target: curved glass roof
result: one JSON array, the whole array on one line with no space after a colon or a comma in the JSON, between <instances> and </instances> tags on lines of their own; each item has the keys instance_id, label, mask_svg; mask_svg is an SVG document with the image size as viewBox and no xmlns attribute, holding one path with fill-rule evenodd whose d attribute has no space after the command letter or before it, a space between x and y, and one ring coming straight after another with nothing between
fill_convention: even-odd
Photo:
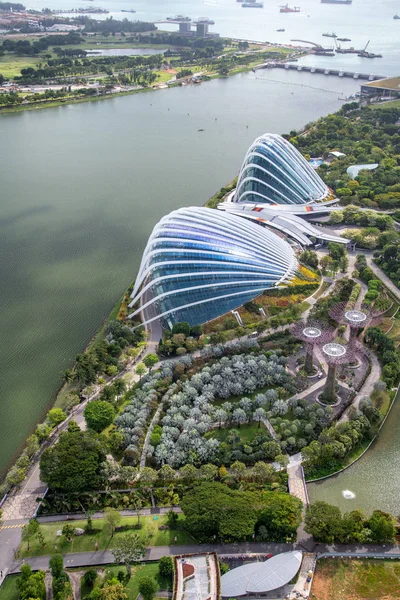
<instances>
[{"instance_id":1,"label":"curved glass roof","mask_svg":"<svg viewBox=\"0 0 400 600\"><path fill-rule=\"evenodd\" d=\"M247 152L239 175L235 197L235 202L252 202L272 204L304 204L321 200L329 195L329 189L315 171L296 148L285 139L277 134L264 134L255 140Z\"/></svg>"},{"instance_id":2,"label":"curved glass roof","mask_svg":"<svg viewBox=\"0 0 400 600\"><path fill-rule=\"evenodd\" d=\"M221 596L227 598L234 598L250 594L265 593L279 588L291 581L298 571L301 565L302 559L302 552L298 551L293 551L276 555L264 562L255 562L244 565L229 571L221 577Z\"/></svg>"},{"instance_id":3,"label":"curved glass roof","mask_svg":"<svg viewBox=\"0 0 400 600\"><path fill-rule=\"evenodd\" d=\"M228 312L259 295L264 290L290 279L297 269L297 260L290 245L271 231L237 216L202 207L190 207L177 210L164 217L155 227L146 246L132 295L131 307L136 307L131 317L141 312L145 323L161 318L169 326L178 321L187 321L192 325L204 323Z\"/></svg>"}]
</instances>

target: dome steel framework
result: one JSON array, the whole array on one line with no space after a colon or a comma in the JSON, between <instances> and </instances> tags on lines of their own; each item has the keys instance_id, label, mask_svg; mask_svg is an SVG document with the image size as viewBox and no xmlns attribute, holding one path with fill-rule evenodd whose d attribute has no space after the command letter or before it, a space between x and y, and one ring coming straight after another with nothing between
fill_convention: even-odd
<instances>
[{"instance_id":1,"label":"dome steel framework","mask_svg":"<svg viewBox=\"0 0 400 600\"><path fill-rule=\"evenodd\" d=\"M154 228L146 247L132 294L131 306L136 308L129 317L142 313L143 323L149 323L161 318L163 325L170 327L176 322L186 321L191 325L200 324L220 316L255 298L266 289L285 283L293 277L297 270L298 265L294 252L288 243L269 230L239 217L203 207L190 207L177 210L164 217Z\"/></svg>"},{"instance_id":2,"label":"dome steel framework","mask_svg":"<svg viewBox=\"0 0 400 600\"><path fill-rule=\"evenodd\" d=\"M239 176L234 201L240 203L253 202L274 205L278 204L289 205L307 204L323 200L331 194L330 190L297 149L289 142L279 135L267 133L257 138L250 147L245 157Z\"/></svg>"}]
</instances>

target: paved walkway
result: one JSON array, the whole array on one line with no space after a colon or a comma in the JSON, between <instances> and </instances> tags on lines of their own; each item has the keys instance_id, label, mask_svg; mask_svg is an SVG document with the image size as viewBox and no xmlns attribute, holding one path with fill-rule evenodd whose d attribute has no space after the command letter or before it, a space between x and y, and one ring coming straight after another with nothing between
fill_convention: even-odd
<instances>
[{"instance_id":1,"label":"paved walkway","mask_svg":"<svg viewBox=\"0 0 400 600\"><path fill-rule=\"evenodd\" d=\"M396 299L400 301L400 291L398 287L391 281L378 265L375 264L371 255L365 254L368 265L371 269L384 284L392 293Z\"/></svg>"},{"instance_id":2,"label":"paved walkway","mask_svg":"<svg viewBox=\"0 0 400 600\"><path fill-rule=\"evenodd\" d=\"M304 506L307 506L309 502L308 500L308 496L303 470L301 464L296 464L292 466L288 466L287 470L288 476L288 481L289 493L294 496L300 499Z\"/></svg>"},{"instance_id":3,"label":"paved walkway","mask_svg":"<svg viewBox=\"0 0 400 600\"><path fill-rule=\"evenodd\" d=\"M320 557L334 556L341 557L366 557L393 558L400 559L400 545L359 545L354 544L342 545L333 545L317 544L311 540L309 550L305 549L303 544L269 543L208 544L165 546L147 548L144 561L155 561L164 556L171 556L183 554L210 552L216 552L222 556L234 555L238 556L258 554L276 554L293 550L309 551ZM114 562L114 557L110 550L94 552L70 553L63 555L65 567L73 568L87 566L93 566L109 564ZM20 572L21 565L25 562L30 564L33 570L48 569L50 555L13 561L10 567L9 574Z\"/></svg>"},{"instance_id":4,"label":"paved walkway","mask_svg":"<svg viewBox=\"0 0 400 600\"><path fill-rule=\"evenodd\" d=\"M358 410L359 406L361 400L366 397L370 397L372 393L374 388L374 384L380 379L381 373L381 367L379 362L376 356L372 352L368 354L371 361L371 370L367 378L359 392L351 404L344 412L339 419L339 423L348 421L349 408L354 407Z\"/></svg>"}]
</instances>

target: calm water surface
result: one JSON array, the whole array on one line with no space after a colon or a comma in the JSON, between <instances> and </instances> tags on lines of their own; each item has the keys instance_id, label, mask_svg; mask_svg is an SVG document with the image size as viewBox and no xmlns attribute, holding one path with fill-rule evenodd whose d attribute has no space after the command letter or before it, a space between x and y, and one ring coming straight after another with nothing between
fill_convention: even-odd
<instances>
[{"instance_id":1,"label":"calm water surface","mask_svg":"<svg viewBox=\"0 0 400 600\"><path fill-rule=\"evenodd\" d=\"M286 132L339 108L338 95L354 93L357 87L356 81L297 73L280 72L281 84L250 73L193 87L179 88L82 104L0 116L0 164L1 178L0 211L0 328L2 339L0 350L0 468L4 468L29 431L44 414L65 370L77 353L83 349L120 294L135 275L148 235L159 218L171 210L184 205L201 205L218 189L237 174L245 152L253 139L263 131Z\"/></svg>"},{"instance_id":2,"label":"calm water surface","mask_svg":"<svg viewBox=\"0 0 400 600\"><path fill-rule=\"evenodd\" d=\"M399 440L400 404L399 393L389 416L379 435L378 439L363 457L359 461L339 475L308 486L310 501L322 500L338 506L346 513L357 508L369 513L376 509L385 510L397 516L400 512L400 461ZM345 499L342 493L347 490L355 494L355 498Z\"/></svg>"},{"instance_id":3,"label":"calm water surface","mask_svg":"<svg viewBox=\"0 0 400 600\"><path fill-rule=\"evenodd\" d=\"M96 15L96 19L112 16L118 19L144 20L153 21L180 14L195 18L207 16L215 21L215 25L211 27L211 31L219 32L221 36L236 37L244 39L289 43L294 39L308 40L327 46L333 46L333 39L322 37L322 33L334 31L339 37L349 37L353 42L346 44L362 49L370 39L369 50L385 55L383 59L365 59L352 55L339 55L333 58L321 57L312 57L312 63L318 65L351 68L355 71L388 75L398 75L400 68L400 20L394 20L393 16L400 11L398 0L353 0L353 4L345 6L322 4L317 0L290 1L289 6L301 5L301 13L281 14L278 7L287 1L264 0L264 9L246 9L234 0L95 0L97 5L110 11L110 15ZM63 8L84 7L89 4L84 0L46 0L45 5L51 8ZM42 9L44 0L30 0L27 5L33 8ZM136 14L122 13L120 9L135 8ZM178 26L160 25L160 28L176 30ZM285 32L276 32L283 27Z\"/></svg>"}]
</instances>

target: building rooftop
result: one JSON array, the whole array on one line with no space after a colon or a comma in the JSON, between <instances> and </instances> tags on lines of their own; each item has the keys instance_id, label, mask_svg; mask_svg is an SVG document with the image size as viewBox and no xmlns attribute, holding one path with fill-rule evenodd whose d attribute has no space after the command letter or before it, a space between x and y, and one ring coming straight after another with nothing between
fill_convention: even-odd
<instances>
[{"instance_id":1,"label":"building rooftop","mask_svg":"<svg viewBox=\"0 0 400 600\"><path fill-rule=\"evenodd\" d=\"M219 570L217 557L215 553L202 554L183 556L176 556L175 558L174 597L175 600L218 600L219 576Z\"/></svg>"},{"instance_id":2,"label":"building rooftop","mask_svg":"<svg viewBox=\"0 0 400 600\"><path fill-rule=\"evenodd\" d=\"M380 165L377 163L370 163L372 164L367 164L355 165L349 166L346 172L353 180L357 177L361 170L375 170Z\"/></svg>"},{"instance_id":3,"label":"building rooftop","mask_svg":"<svg viewBox=\"0 0 400 600\"><path fill-rule=\"evenodd\" d=\"M221 596L224 598L234 598L251 594L262 594L279 588L290 582L299 570L302 560L302 553L298 551L293 551L279 554L264 562L255 562L241 566L228 572L221 577Z\"/></svg>"},{"instance_id":4,"label":"building rooftop","mask_svg":"<svg viewBox=\"0 0 400 600\"><path fill-rule=\"evenodd\" d=\"M376 87L384 89L393 90L400 90L400 76L397 77L387 78L369 82L363 85L370 87Z\"/></svg>"}]
</instances>

